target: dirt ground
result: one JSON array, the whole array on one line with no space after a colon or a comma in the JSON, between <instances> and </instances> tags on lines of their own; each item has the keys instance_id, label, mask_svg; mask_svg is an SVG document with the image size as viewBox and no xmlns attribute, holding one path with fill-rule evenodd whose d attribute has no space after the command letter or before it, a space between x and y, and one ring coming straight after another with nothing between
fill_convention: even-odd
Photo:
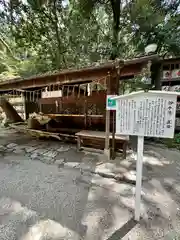
<instances>
[{"instance_id":1,"label":"dirt ground","mask_svg":"<svg viewBox=\"0 0 180 240\"><path fill-rule=\"evenodd\" d=\"M102 155L76 151L76 146L55 141L45 141L33 139L18 133L10 129L0 129L0 240L61 240L59 239L111 240L121 239L126 240L155 239L178 239L178 231L180 231L180 154L178 151L166 149L165 147L153 144L145 145L143 175L142 200L141 208L142 218L138 224L133 219L135 186L133 182L121 181L120 176L124 176L128 179L135 179L136 159L136 154L129 154L125 161L119 158L114 161L106 162Z\"/></svg>"}]
</instances>

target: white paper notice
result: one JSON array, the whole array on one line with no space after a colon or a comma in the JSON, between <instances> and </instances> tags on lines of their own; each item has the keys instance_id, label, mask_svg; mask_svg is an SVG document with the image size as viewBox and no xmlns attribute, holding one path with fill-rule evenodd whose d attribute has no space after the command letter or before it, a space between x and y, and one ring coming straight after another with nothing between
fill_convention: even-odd
<instances>
[{"instance_id":1,"label":"white paper notice","mask_svg":"<svg viewBox=\"0 0 180 240\"><path fill-rule=\"evenodd\" d=\"M123 98L117 100L116 133L118 134L127 135L146 136L166 138L173 138L174 136L175 118L177 97L173 95L152 95L146 96L146 93L145 96L136 96L132 98Z\"/></svg>"},{"instance_id":2,"label":"white paper notice","mask_svg":"<svg viewBox=\"0 0 180 240\"><path fill-rule=\"evenodd\" d=\"M42 92L42 98L52 98L55 97L53 98L58 97L62 97L62 91L60 90L56 91L46 91Z\"/></svg>"}]
</instances>

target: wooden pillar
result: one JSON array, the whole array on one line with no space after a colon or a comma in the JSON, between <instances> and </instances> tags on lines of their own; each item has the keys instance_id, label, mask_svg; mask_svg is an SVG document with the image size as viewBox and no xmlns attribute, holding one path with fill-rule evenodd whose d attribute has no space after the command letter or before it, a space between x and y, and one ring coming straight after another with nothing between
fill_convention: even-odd
<instances>
[{"instance_id":1,"label":"wooden pillar","mask_svg":"<svg viewBox=\"0 0 180 240\"><path fill-rule=\"evenodd\" d=\"M106 110L105 128L105 146L104 153L108 160L110 159L110 151L109 144L110 128L110 110ZM107 95L111 94L110 93L110 73L108 73L108 76L106 80L107 91Z\"/></svg>"},{"instance_id":2,"label":"wooden pillar","mask_svg":"<svg viewBox=\"0 0 180 240\"><path fill-rule=\"evenodd\" d=\"M119 65L117 70L116 68L114 71L115 73L114 75L110 75L110 73L108 73L107 82L107 95L113 95L118 94L119 88L119 76L120 72L119 71ZM111 118L111 114L110 110L106 110L106 128L105 141L105 145L104 154L107 156L108 160L111 158L110 144L109 140L110 132ZM115 157L115 119L116 115L115 110L112 114L114 115L112 116L113 120L112 125L113 123L112 130L113 130L112 137L112 149L113 154L112 155L114 159Z\"/></svg>"},{"instance_id":3,"label":"wooden pillar","mask_svg":"<svg viewBox=\"0 0 180 240\"><path fill-rule=\"evenodd\" d=\"M87 100L85 100L84 103L84 128L87 129L87 109L88 111L87 106Z\"/></svg>"},{"instance_id":4,"label":"wooden pillar","mask_svg":"<svg viewBox=\"0 0 180 240\"><path fill-rule=\"evenodd\" d=\"M29 114L32 113L32 101L31 97L32 99L31 94L28 90L26 93L25 91L25 113L26 121L29 117Z\"/></svg>"},{"instance_id":5,"label":"wooden pillar","mask_svg":"<svg viewBox=\"0 0 180 240\"><path fill-rule=\"evenodd\" d=\"M112 111L112 141L111 154L111 158L113 161L116 157L115 149L116 149L115 133L116 131L116 111ZM120 66L117 66L116 72L116 76L111 79L110 90L111 90L111 94L114 95L118 95L119 93L119 82L120 70Z\"/></svg>"},{"instance_id":6,"label":"wooden pillar","mask_svg":"<svg viewBox=\"0 0 180 240\"><path fill-rule=\"evenodd\" d=\"M27 119L29 118L29 114L34 113L32 112L36 112L38 111L37 106L37 104L35 100L33 99L36 97L37 102L39 97L38 94L35 96L35 93L28 91L26 92L24 92L25 104L25 118Z\"/></svg>"},{"instance_id":7,"label":"wooden pillar","mask_svg":"<svg viewBox=\"0 0 180 240\"><path fill-rule=\"evenodd\" d=\"M115 138L115 134L116 128L115 130L116 126L116 111L113 111L112 114L112 146L111 157L113 161L116 157L115 151L116 145Z\"/></svg>"},{"instance_id":8,"label":"wooden pillar","mask_svg":"<svg viewBox=\"0 0 180 240\"><path fill-rule=\"evenodd\" d=\"M162 63L160 62L154 62L151 67L152 77L152 84L155 85L155 90L161 90L162 78L162 74L163 72L162 67Z\"/></svg>"},{"instance_id":9,"label":"wooden pillar","mask_svg":"<svg viewBox=\"0 0 180 240\"><path fill-rule=\"evenodd\" d=\"M28 107L28 98L29 100L28 92L24 92L23 94L24 98L24 102L25 116L25 120L27 120L29 116Z\"/></svg>"}]
</instances>

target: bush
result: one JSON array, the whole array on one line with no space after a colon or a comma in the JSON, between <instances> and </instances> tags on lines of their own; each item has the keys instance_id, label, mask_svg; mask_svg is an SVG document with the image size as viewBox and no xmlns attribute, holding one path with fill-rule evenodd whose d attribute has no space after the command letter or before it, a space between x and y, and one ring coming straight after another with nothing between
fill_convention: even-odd
<instances>
[{"instance_id":1,"label":"bush","mask_svg":"<svg viewBox=\"0 0 180 240\"><path fill-rule=\"evenodd\" d=\"M169 148L176 148L180 150L180 133L177 134L176 133L173 139L163 139L162 142Z\"/></svg>"}]
</instances>

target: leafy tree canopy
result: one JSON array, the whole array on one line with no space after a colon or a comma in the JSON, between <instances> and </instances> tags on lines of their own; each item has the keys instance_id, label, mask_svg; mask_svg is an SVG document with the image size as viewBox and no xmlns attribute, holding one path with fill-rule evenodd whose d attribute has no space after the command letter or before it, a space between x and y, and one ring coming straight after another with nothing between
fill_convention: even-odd
<instances>
[{"instance_id":1,"label":"leafy tree canopy","mask_svg":"<svg viewBox=\"0 0 180 240\"><path fill-rule=\"evenodd\" d=\"M130 58L144 53L144 49L147 44L156 42L158 46L157 52L162 55L168 54L173 55L180 55L180 0L90 0L5 0L0 0L0 70L0 78L5 79L9 77L26 76L66 68L75 67L79 67L99 61L106 61L107 59L124 58Z\"/></svg>"}]
</instances>

